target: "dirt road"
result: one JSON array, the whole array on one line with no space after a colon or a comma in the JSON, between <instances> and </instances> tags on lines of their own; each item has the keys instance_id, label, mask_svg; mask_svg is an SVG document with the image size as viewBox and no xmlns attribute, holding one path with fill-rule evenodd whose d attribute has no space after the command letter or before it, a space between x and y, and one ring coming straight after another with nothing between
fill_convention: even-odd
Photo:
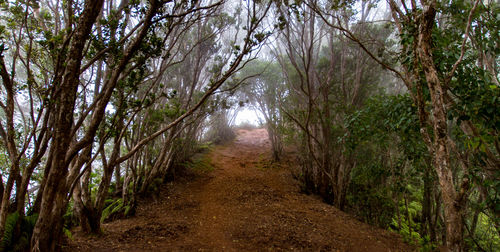
<instances>
[{"instance_id":1,"label":"dirt road","mask_svg":"<svg viewBox=\"0 0 500 252\"><path fill-rule=\"evenodd\" d=\"M207 154L213 167L213 171L197 172L198 175L180 179L164 187L158 199L142 202L135 217L112 222L103 225L104 235L97 237L86 237L77 232L70 244L65 250L72 251L411 251L410 247L402 242L398 236L360 222L313 196L300 193L299 187L287 168L290 161L285 161L281 164L271 164L267 134L262 128L255 130L239 130L237 138L233 143L215 148Z\"/></svg>"}]
</instances>

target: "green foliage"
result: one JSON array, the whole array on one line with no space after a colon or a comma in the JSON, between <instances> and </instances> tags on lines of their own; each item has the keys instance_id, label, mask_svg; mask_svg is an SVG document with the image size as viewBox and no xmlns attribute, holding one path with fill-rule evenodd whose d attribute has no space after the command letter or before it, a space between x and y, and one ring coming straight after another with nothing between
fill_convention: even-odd
<instances>
[{"instance_id":1,"label":"green foliage","mask_svg":"<svg viewBox=\"0 0 500 252\"><path fill-rule=\"evenodd\" d=\"M123 212L125 216L129 216L131 215L133 210L132 211L133 207L131 205L127 205L124 207L124 211Z\"/></svg>"},{"instance_id":2,"label":"green foliage","mask_svg":"<svg viewBox=\"0 0 500 252\"><path fill-rule=\"evenodd\" d=\"M68 228L63 228L63 230L64 236L65 234L67 238L71 240L73 240L73 236L72 235L71 230L67 229Z\"/></svg>"},{"instance_id":3,"label":"green foliage","mask_svg":"<svg viewBox=\"0 0 500 252\"><path fill-rule=\"evenodd\" d=\"M414 201L410 196L409 203L402 200L398 202L398 206L400 214L399 219L400 217L401 222L400 223L397 216L393 216L389 230L397 232L402 235L403 239L407 242L416 244L425 245L424 240L419 232L418 232L420 224L416 221L421 213L422 209L421 199L414 198L413 197ZM418 194L420 190L414 189L408 185L407 190Z\"/></svg>"},{"instance_id":4,"label":"green foliage","mask_svg":"<svg viewBox=\"0 0 500 252\"><path fill-rule=\"evenodd\" d=\"M390 231L393 231L398 233L402 236L404 241L413 244L418 244L415 242L422 240L419 233L415 231L417 230L415 228L415 223L410 219L409 223L405 215L401 215L401 225L399 228L398 220L395 218L392 219L392 221L391 225L394 226L398 227L398 229L395 229L389 228Z\"/></svg>"},{"instance_id":5,"label":"green foliage","mask_svg":"<svg viewBox=\"0 0 500 252\"><path fill-rule=\"evenodd\" d=\"M4 235L2 238L2 242L0 247L2 248L2 251L9 251L11 250L11 246L13 246L15 237L14 236L15 228L20 216L18 212L14 212L14 213L8 215L6 221Z\"/></svg>"},{"instance_id":6,"label":"green foliage","mask_svg":"<svg viewBox=\"0 0 500 252\"><path fill-rule=\"evenodd\" d=\"M101 218L100 221L103 222L107 222L113 220L117 218L130 216L133 212L133 207L130 205L125 205L124 206L123 201L120 197L119 199L107 199L105 202L105 206L106 206L102 212Z\"/></svg>"},{"instance_id":7,"label":"green foliage","mask_svg":"<svg viewBox=\"0 0 500 252\"><path fill-rule=\"evenodd\" d=\"M159 192L160 188L160 187L163 183L163 179L161 178L156 178L148 185L147 189L147 193L150 194L154 194Z\"/></svg>"},{"instance_id":8,"label":"green foliage","mask_svg":"<svg viewBox=\"0 0 500 252\"><path fill-rule=\"evenodd\" d=\"M349 133L344 136L347 145L351 150L355 150L359 145L375 141L382 147L386 147L393 144L388 140L396 140L402 150L410 157L416 158L426 152L419 131L419 124L416 109L408 95L397 95L395 96L382 96L374 97L367 101L365 107L349 116L346 127L349 129Z\"/></svg>"},{"instance_id":9,"label":"green foliage","mask_svg":"<svg viewBox=\"0 0 500 252\"><path fill-rule=\"evenodd\" d=\"M394 211L395 207L392 199L391 188L390 186L382 186L383 180L388 177L387 170L378 163L374 163L373 165L365 167L359 167L352 172L352 180L349 186L347 198L350 210L359 215L366 222L370 224L385 227L389 226L391 219L394 215Z\"/></svg>"},{"instance_id":10,"label":"green foliage","mask_svg":"<svg viewBox=\"0 0 500 252\"><path fill-rule=\"evenodd\" d=\"M113 201L111 201L113 202L106 207L105 207L102 213L100 221L103 222L109 218L113 213L116 213L116 210L120 209L123 205L122 199L118 199Z\"/></svg>"},{"instance_id":11,"label":"green foliage","mask_svg":"<svg viewBox=\"0 0 500 252\"><path fill-rule=\"evenodd\" d=\"M428 236L420 233L423 196L423 178L432 177L426 168L430 159L424 143L419 132L419 122L416 113L416 108L408 95L389 95L370 98L363 108L350 115L346 121L346 127L349 131L342 138L351 153L355 155L358 165L352 172L352 180L349 187L348 201L351 209L369 223L393 230L401 234L406 241L421 245L426 248L432 247ZM406 198L406 204L402 198Z\"/></svg>"},{"instance_id":12,"label":"green foliage","mask_svg":"<svg viewBox=\"0 0 500 252\"><path fill-rule=\"evenodd\" d=\"M463 153L467 156L468 174L464 174L477 186L473 190L482 191L485 197L484 201L471 197L472 202L478 200L478 209L490 217L488 221L497 225L497 239L500 222L500 188L498 165L500 134L500 118L497 113L500 109L500 89L498 85L498 63L500 59L500 51L498 45L500 24L497 19L500 8L499 2L490 2L486 4L479 4L472 18L470 37L463 47L463 32L466 28L469 11L472 7L473 2L469 1L440 2L439 10L450 18L446 21L450 24L445 28L439 27L433 30L433 42L435 46L433 53L434 60L443 81L447 79L446 75L459 58L464 47L463 59L450 79L447 87L452 95L454 101L450 107L447 116L451 131L451 137L457 146L458 152ZM482 236L477 232L474 239L481 243L496 240L491 236ZM466 133L468 127L473 127L473 133ZM468 244L477 246L470 241L475 240L470 237ZM456 177L463 176L459 172ZM478 210L473 208L471 212ZM478 227L482 225L480 220ZM489 250L485 247L481 249Z\"/></svg>"},{"instance_id":13,"label":"green foliage","mask_svg":"<svg viewBox=\"0 0 500 252\"><path fill-rule=\"evenodd\" d=\"M467 237L465 240L467 244L471 247L471 250L482 251L480 250L493 251L500 251L500 236L497 229L495 227L494 221L489 217L483 213L480 213L479 216L477 226L475 231L474 240L471 237Z\"/></svg>"},{"instance_id":14,"label":"green foliage","mask_svg":"<svg viewBox=\"0 0 500 252\"><path fill-rule=\"evenodd\" d=\"M189 160L185 161L183 164L184 167L193 169L193 170L201 172L210 172L214 170L214 166L213 166L211 158L208 154L204 153L200 154L198 154L194 156Z\"/></svg>"},{"instance_id":15,"label":"green foliage","mask_svg":"<svg viewBox=\"0 0 500 252\"><path fill-rule=\"evenodd\" d=\"M37 221L38 215L36 214L29 216L21 216L17 211L8 215L6 221L4 234L1 241L0 246L0 251L25 251L29 246L34 227Z\"/></svg>"}]
</instances>

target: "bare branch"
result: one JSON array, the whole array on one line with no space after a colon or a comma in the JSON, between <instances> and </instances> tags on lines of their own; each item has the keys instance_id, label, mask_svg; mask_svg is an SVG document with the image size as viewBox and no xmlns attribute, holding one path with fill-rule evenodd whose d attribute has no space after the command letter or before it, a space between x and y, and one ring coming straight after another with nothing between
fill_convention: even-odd
<instances>
[{"instance_id":1,"label":"bare branch","mask_svg":"<svg viewBox=\"0 0 500 252\"><path fill-rule=\"evenodd\" d=\"M462 61L465 53L466 48L465 46L468 39L474 12L475 12L476 9L480 0L476 0L472 8L469 13L468 18L466 29L464 34L464 38L461 45L461 53L459 58L454 64L452 68L448 74L447 75L444 81L445 86L447 86L459 65Z\"/></svg>"}]
</instances>

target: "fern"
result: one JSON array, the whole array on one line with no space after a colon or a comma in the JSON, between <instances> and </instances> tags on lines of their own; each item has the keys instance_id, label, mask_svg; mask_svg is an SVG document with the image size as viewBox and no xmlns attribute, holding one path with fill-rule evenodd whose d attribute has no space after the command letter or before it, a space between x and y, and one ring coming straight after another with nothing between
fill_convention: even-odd
<instances>
[{"instance_id":1,"label":"fern","mask_svg":"<svg viewBox=\"0 0 500 252\"><path fill-rule=\"evenodd\" d=\"M63 228L63 231L66 236L71 240L73 240L72 234L70 230L66 228Z\"/></svg>"},{"instance_id":2,"label":"fern","mask_svg":"<svg viewBox=\"0 0 500 252\"><path fill-rule=\"evenodd\" d=\"M104 203L104 204L106 207L114 203L115 202L114 199L106 199Z\"/></svg>"},{"instance_id":3,"label":"fern","mask_svg":"<svg viewBox=\"0 0 500 252\"><path fill-rule=\"evenodd\" d=\"M112 203L103 210L102 215L100 221L103 222L112 215L120 211L123 206L123 202L122 199L118 199Z\"/></svg>"},{"instance_id":4,"label":"fern","mask_svg":"<svg viewBox=\"0 0 500 252\"><path fill-rule=\"evenodd\" d=\"M123 205L123 203L121 202L114 208L113 209L111 212L111 215L118 213L121 209L122 211Z\"/></svg>"},{"instance_id":5,"label":"fern","mask_svg":"<svg viewBox=\"0 0 500 252\"><path fill-rule=\"evenodd\" d=\"M0 245L0 251L25 251L29 246L35 224L39 215L35 214L28 216L22 216L17 212L13 213L8 215L5 226L5 230ZM18 230L15 229L18 224L20 225Z\"/></svg>"},{"instance_id":6,"label":"fern","mask_svg":"<svg viewBox=\"0 0 500 252\"><path fill-rule=\"evenodd\" d=\"M124 208L124 216L128 216L131 212L129 211L132 209L130 205L126 205Z\"/></svg>"},{"instance_id":7,"label":"fern","mask_svg":"<svg viewBox=\"0 0 500 252\"><path fill-rule=\"evenodd\" d=\"M6 220L4 232L2 239L2 241L0 247L0 251L11 251L15 240L14 234L15 228L20 216L18 212L14 212L14 213L8 215Z\"/></svg>"},{"instance_id":8,"label":"fern","mask_svg":"<svg viewBox=\"0 0 500 252\"><path fill-rule=\"evenodd\" d=\"M125 205L122 199L117 199L106 207L103 211L101 217L100 222L104 222L108 221L117 217L125 217L130 216L135 214L135 208L130 204Z\"/></svg>"}]
</instances>

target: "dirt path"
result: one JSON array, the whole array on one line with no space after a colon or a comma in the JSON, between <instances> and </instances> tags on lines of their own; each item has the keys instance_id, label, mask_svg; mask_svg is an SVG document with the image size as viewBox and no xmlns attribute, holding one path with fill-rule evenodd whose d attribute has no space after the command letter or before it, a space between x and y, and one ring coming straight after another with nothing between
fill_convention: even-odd
<instances>
[{"instance_id":1,"label":"dirt path","mask_svg":"<svg viewBox=\"0 0 500 252\"><path fill-rule=\"evenodd\" d=\"M142 203L135 217L116 221L103 225L104 235L97 237L85 237L77 232L65 250L72 251L267 251L271 250L282 251L411 251L410 247L402 242L396 235L360 222L333 207L323 203L320 199L300 193L298 186L286 168L286 163L271 165L266 130L259 129L248 131L239 129L237 139L229 145L217 147L209 153L214 170L194 177L181 179L172 184L165 186L158 199Z\"/></svg>"}]
</instances>

